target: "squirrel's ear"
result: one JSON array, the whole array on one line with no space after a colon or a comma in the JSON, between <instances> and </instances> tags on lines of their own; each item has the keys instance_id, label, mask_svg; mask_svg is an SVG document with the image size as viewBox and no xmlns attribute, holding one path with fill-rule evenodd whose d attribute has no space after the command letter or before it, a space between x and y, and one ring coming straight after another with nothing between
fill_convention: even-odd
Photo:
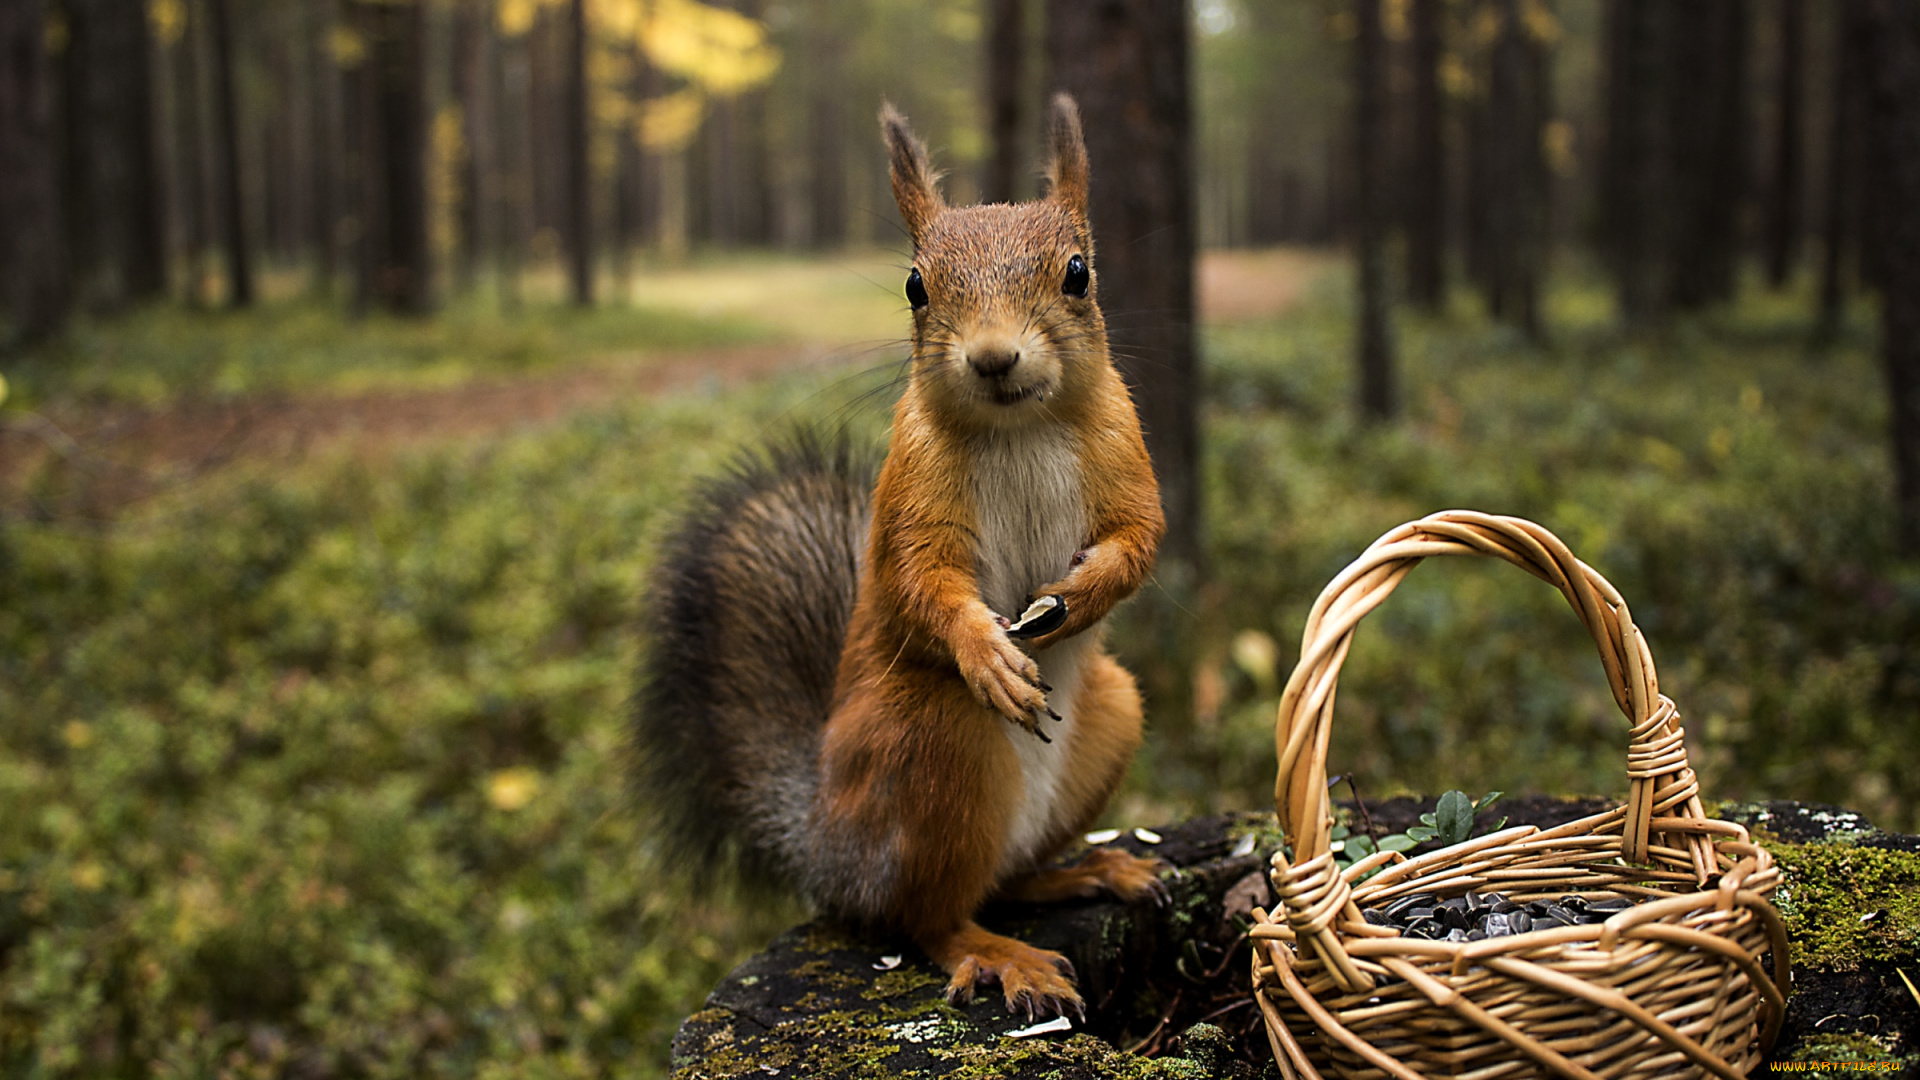
<instances>
[{"instance_id":1,"label":"squirrel's ear","mask_svg":"<svg viewBox=\"0 0 1920 1080\"><path fill-rule=\"evenodd\" d=\"M912 239L917 247L927 227L945 206L935 184L937 177L931 167L926 147L913 133L906 119L889 103L883 103L880 119L889 154L892 191Z\"/></svg>"},{"instance_id":2,"label":"squirrel's ear","mask_svg":"<svg viewBox=\"0 0 1920 1080\"><path fill-rule=\"evenodd\" d=\"M1062 202L1077 216L1084 219L1088 216L1089 168L1078 107L1071 96L1062 92L1054 95L1049 137L1051 156L1048 173L1050 183L1049 198Z\"/></svg>"}]
</instances>

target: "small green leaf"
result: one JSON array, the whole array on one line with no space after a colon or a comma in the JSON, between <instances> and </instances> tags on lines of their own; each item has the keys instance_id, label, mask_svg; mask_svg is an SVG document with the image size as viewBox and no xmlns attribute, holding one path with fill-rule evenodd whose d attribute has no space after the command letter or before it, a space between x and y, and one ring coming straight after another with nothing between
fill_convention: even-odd
<instances>
[{"instance_id":1,"label":"small green leaf","mask_svg":"<svg viewBox=\"0 0 1920 1080\"><path fill-rule=\"evenodd\" d=\"M1476 813L1489 807L1498 799L1505 794L1501 791L1494 791L1488 793L1478 800L1473 805L1473 809Z\"/></svg>"},{"instance_id":2,"label":"small green leaf","mask_svg":"<svg viewBox=\"0 0 1920 1080\"><path fill-rule=\"evenodd\" d=\"M1452 846L1463 842L1470 837L1473 821L1473 810L1471 802L1462 792L1456 790L1448 792L1440 798L1436 811L1437 824L1441 840L1445 845Z\"/></svg>"},{"instance_id":3,"label":"small green leaf","mask_svg":"<svg viewBox=\"0 0 1920 1080\"><path fill-rule=\"evenodd\" d=\"M1373 840L1369 836L1362 835L1353 837L1347 840L1345 849L1347 853L1353 856L1356 861L1374 853L1377 849Z\"/></svg>"},{"instance_id":4,"label":"small green leaf","mask_svg":"<svg viewBox=\"0 0 1920 1080\"><path fill-rule=\"evenodd\" d=\"M1341 840L1346 839L1351 835L1347 826L1343 825L1335 825L1330 832L1330 839L1335 840Z\"/></svg>"},{"instance_id":5,"label":"small green leaf","mask_svg":"<svg viewBox=\"0 0 1920 1080\"><path fill-rule=\"evenodd\" d=\"M1413 848L1418 841L1409 834L1392 834L1380 840L1379 845L1381 850L1397 852L1404 852Z\"/></svg>"},{"instance_id":6,"label":"small green leaf","mask_svg":"<svg viewBox=\"0 0 1920 1080\"><path fill-rule=\"evenodd\" d=\"M1501 816L1491 827L1488 832L1497 832L1503 828L1509 820L1507 816Z\"/></svg>"},{"instance_id":7,"label":"small green leaf","mask_svg":"<svg viewBox=\"0 0 1920 1080\"><path fill-rule=\"evenodd\" d=\"M1423 824L1430 828L1437 828L1438 824L1434 813L1428 812L1420 815L1420 819Z\"/></svg>"},{"instance_id":8,"label":"small green leaf","mask_svg":"<svg viewBox=\"0 0 1920 1080\"><path fill-rule=\"evenodd\" d=\"M1438 834L1437 829L1426 825L1419 825L1408 828L1406 835L1416 842L1424 842L1434 839Z\"/></svg>"}]
</instances>

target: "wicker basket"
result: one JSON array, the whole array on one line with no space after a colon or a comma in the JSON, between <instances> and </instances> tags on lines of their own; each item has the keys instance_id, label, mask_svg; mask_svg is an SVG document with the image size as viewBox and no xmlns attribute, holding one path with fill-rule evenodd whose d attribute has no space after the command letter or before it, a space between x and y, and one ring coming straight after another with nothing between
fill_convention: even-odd
<instances>
[{"instance_id":1,"label":"wicker basket","mask_svg":"<svg viewBox=\"0 0 1920 1080\"><path fill-rule=\"evenodd\" d=\"M1789 966L1784 926L1769 900L1779 872L1741 825L1706 818L1674 704L1660 695L1650 654L1619 593L1543 527L1521 519L1450 510L1400 527L1380 538L1324 590L1308 617L1300 659L1278 708L1276 808L1295 861L1276 853L1270 875L1281 904L1272 915L1256 910L1253 990L1281 1071L1290 1080L1326 1077L1601 1077L1746 1076L1770 1049L1784 1015ZM1325 767L1337 679L1355 627L1426 556L1489 555L1517 565L1561 590L1597 643L1611 689L1631 724L1627 766L1630 790L1625 806L1551 829L1510 828L1417 858L1381 851L1340 872L1330 851L1331 818ZM1571 895L1627 898L1636 904L1599 925L1572 926L1464 943L1425 940L1365 922L1360 909L1418 892L1457 897L1468 890L1498 890L1517 902Z\"/></svg>"}]
</instances>

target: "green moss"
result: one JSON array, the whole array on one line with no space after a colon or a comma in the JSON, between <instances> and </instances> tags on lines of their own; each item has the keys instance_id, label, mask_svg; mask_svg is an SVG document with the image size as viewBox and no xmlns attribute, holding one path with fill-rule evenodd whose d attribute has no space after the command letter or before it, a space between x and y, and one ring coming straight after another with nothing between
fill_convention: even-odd
<instances>
[{"instance_id":1,"label":"green moss","mask_svg":"<svg viewBox=\"0 0 1920 1080\"><path fill-rule=\"evenodd\" d=\"M879 1000L901 996L926 987L941 985L944 980L922 969L902 967L882 974L875 979L872 987L862 992L862 997L868 1000Z\"/></svg>"},{"instance_id":2,"label":"green moss","mask_svg":"<svg viewBox=\"0 0 1920 1080\"><path fill-rule=\"evenodd\" d=\"M958 1069L948 1074L954 1080L998 1080L1012 1072L1027 1071L1047 1080L1068 1075L1097 1075L1108 1080L1206 1080L1212 1073L1204 1066L1182 1058L1151 1059L1116 1051L1111 1045L1090 1035L1078 1034L1064 1040L1017 1040L1005 1037L993 1046L964 1046L933 1050L935 1058L962 1063Z\"/></svg>"},{"instance_id":3,"label":"green moss","mask_svg":"<svg viewBox=\"0 0 1920 1080\"><path fill-rule=\"evenodd\" d=\"M821 958L800 963L793 968L790 974L796 978L813 980L823 987L841 991L852 991L861 989L868 985L868 980L859 975L842 970L829 959Z\"/></svg>"},{"instance_id":4,"label":"green moss","mask_svg":"<svg viewBox=\"0 0 1920 1080\"><path fill-rule=\"evenodd\" d=\"M1920 1055L1897 1055L1883 1039L1859 1033L1816 1035L1805 1042L1786 1060L1798 1062L1867 1063L1897 1063L1901 1073L1920 1065ZM1864 1075L1854 1069L1827 1070L1798 1074L1808 1076L1856 1077Z\"/></svg>"},{"instance_id":5,"label":"green moss","mask_svg":"<svg viewBox=\"0 0 1920 1080\"><path fill-rule=\"evenodd\" d=\"M1920 953L1920 855L1841 844L1794 845L1762 839L1782 869L1783 880L1773 899L1786 921L1793 944L1795 965L1833 970L1854 970L1866 959L1911 963Z\"/></svg>"}]
</instances>

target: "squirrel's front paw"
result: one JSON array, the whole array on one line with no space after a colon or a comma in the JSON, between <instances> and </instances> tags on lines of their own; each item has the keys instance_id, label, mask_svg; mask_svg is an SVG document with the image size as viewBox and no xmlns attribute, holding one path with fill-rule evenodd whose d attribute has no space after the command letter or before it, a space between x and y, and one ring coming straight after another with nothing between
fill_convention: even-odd
<instances>
[{"instance_id":1,"label":"squirrel's front paw","mask_svg":"<svg viewBox=\"0 0 1920 1080\"><path fill-rule=\"evenodd\" d=\"M1046 741L1052 741L1037 723L1042 715L1053 715L1047 704L1037 663L1010 640L1003 629L996 627L991 633L975 640L970 647L962 650L958 658L961 674L978 700Z\"/></svg>"}]
</instances>

